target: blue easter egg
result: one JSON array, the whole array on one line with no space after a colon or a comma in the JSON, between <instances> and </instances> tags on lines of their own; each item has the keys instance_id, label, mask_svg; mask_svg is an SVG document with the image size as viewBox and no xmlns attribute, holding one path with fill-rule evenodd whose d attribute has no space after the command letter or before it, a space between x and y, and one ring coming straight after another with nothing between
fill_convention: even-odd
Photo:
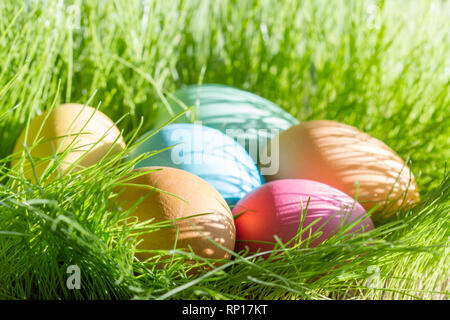
<instances>
[{"instance_id":1,"label":"blue easter egg","mask_svg":"<svg viewBox=\"0 0 450 320\"><path fill-rule=\"evenodd\" d=\"M138 141L145 139L139 146L130 153L129 160L145 153L167 149L142 160L136 164L136 168L152 166L162 166L178 168L194 174L204 179L219 191L229 205L233 205L247 194L264 183L263 179L254 161L242 146L232 138L215 129L197 124L183 123L178 123L165 126L158 133L153 130L146 133Z\"/></svg>"}]
</instances>

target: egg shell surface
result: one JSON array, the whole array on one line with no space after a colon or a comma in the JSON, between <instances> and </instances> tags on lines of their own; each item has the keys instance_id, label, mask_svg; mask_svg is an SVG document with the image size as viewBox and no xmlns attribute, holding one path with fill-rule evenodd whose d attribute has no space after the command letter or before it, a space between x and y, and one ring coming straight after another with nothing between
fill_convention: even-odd
<instances>
[{"instance_id":1,"label":"egg shell surface","mask_svg":"<svg viewBox=\"0 0 450 320\"><path fill-rule=\"evenodd\" d=\"M263 179L255 163L243 147L230 137L215 129L195 124L184 123L182 124L169 124L141 144L131 152L128 159L132 159L146 152L158 151L166 148L172 147L137 163L135 168L151 166L164 166L178 168L194 174L202 178L216 188L225 199L229 205L233 205L249 192L263 184ZM153 133L149 132L143 136L143 139Z\"/></svg>"},{"instance_id":2,"label":"egg shell surface","mask_svg":"<svg viewBox=\"0 0 450 320\"><path fill-rule=\"evenodd\" d=\"M229 86L216 84L204 84L202 85L192 85L179 90L174 93L174 98L168 98L172 111L172 115L165 108L161 108L162 113L158 121L154 124L154 128L159 128L172 118L181 113L187 108L194 107L175 121L179 122L189 122L200 121L200 124L214 128L236 139L246 150L257 163L260 150L273 136L299 122L294 117L274 103L255 94Z\"/></svg>"},{"instance_id":3,"label":"egg shell surface","mask_svg":"<svg viewBox=\"0 0 450 320\"><path fill-rule=\"evenodd\" d=\"M378 218L390 216L401 206L415 203L419 201L419 193L413 174L403 161L394 151L381 141L351 126L333 121L323 120L307 121L294 126L280 134L277 138L279 142L279 169L274 175L264 175L267 181L282 179L308 179L322 182L336 188L353 197L357 196L358 200L367 211L377 205L377 213L374 217Z\"/></svg>"},{"instance_id":4,"label":"egg shell surface","mask_svg":"<svg viewBox=\"0 0 450 320\"><path fill-rule=\"evenodd\" d=\"M301 179L285 179L269 182L249 194L235 205L232 212L235 216L236 236L236 251L243 250L247 246L251 252L266 251L273 249L272 243L276 243L273 235L277 235L285 244L298 234L302 211L305 215L302 226L303 230L318 219L321 220L311 226L311 234L314 236L319 228L322 233L319 237L311 242L309 246L316 246L337 232L341 225L347 225L352 222L361 221L348 232L357 232L363 230L370 230L374 227L372 222L361 205L349 196L334 188L319 182ZM309 237L310 232L306 231L302 235L302 241ZM249 242L251 241L264 241L269 243Z\"/></svg>"},{"instance_id":5,"label":"egg shell surface","mask_svg":"<svg viewBox=\"0 0 450 320\"><path fill-rule=\"evenodd\" d=\"M89 106L78 104L63 104L31 120L29 127L24 129L15 144L14 153L24 150L24 144L29 148L38 177L41 177L51 160L58 156L60 163L58 168L59 174L66 174L70 167L74 171L94 165L104 157L107 153L112 154L122 151L126 146L119 130L111 119L101 112ZM31 163L27 158L24 164L24 175L36 183ZM11 162L11 166L15 166L19 159L15 159ZM67 151L65 157L61 160L62 154ZM33 143L37 143L32 149Z\"/></svg>"},{"instance_id":6,"label":"egg shell surface","mask_svg":"<svg viewBox=\"0 0 450 320\"><path fill-rule=\"evenodd\" d=\"M133 211L129 213L128 221L137 218L140 223L154 218L153 223L173 220L173 226L146 233L139 236L138 240L144 240L138 244L137 249L154 250L172 250L176 242L176 248L186 250L191 247L195 254L207 258L219 259L230 258L230 254L210 241L208 237L219 243L226 248L233 250L235 243L235 228L232 214L223 197L210 185L202 179L188 172L176 168L160 167L147 167L135 169L134 173L139 172L145 174L126 181L127 185L117 187L114 191L118 194L117 203L123 210L128 210L140 201ZM152 256L151 252L136 252L136 258L144 260ZM162 191L155 190L148 187L157 188ZM200 216L192 217L200 214L206 214Z\"/></svg>"}]
</instances>

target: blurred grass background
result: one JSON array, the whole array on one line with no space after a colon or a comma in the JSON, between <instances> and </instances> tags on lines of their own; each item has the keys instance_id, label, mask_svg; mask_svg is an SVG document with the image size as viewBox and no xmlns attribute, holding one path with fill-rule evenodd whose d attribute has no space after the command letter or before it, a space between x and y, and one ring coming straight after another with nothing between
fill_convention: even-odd
<instances>
[{"instance_id":1,"label":"blurred grass background","mask_svg":"<svg viewBox=\"0 0 450 320\"><path fill-rule=\"evenodd\" d=\"M31 0L20 2L8 0L0 2L0 156L0 289L0 296L8 298L149 298L162 297L197 298L408 298L449 298L449 180L446 167L450 153L450 2L445 0L339 1L273 1L221 1L185 0L163 1L65 1ZM137 265L125 249L129 246L125 236L106 215L111 188L129 167L102 165L89 171L89 179L64 179L46 187L31 185L8 167L8 159L17 138L29 119L60 103L88 101L116 121L127 115L118 125L126 137L150 129L158 110L165 110L164 97L178 88L194 83L221 83L251 91L276 103L300 120L331 119L350 124L382 140L408 161L417 180L423 201L418 207L377 231L372 240L377 239L365 261L356 259L349 270L338 267L350 257L345 248L333 242L306 254L295 248L280 262L244 262L236 258L230 268L195 280L187 277L180 262L163 272ZM69 260L87 270L82 292L64 290L65 262ZM81 233L71 237L63 230L48 227L61 213L78 226ZM358 239L351 254L364 253L364 239ZM377 288L363 283L377 269ZM91 237L87 245L80 242L87 233ZM327 270L336 270L316 281ZM293 269L291 258L299 266ZM377 267L368 272L369 264Z\"/></svg>"}]
</instances>

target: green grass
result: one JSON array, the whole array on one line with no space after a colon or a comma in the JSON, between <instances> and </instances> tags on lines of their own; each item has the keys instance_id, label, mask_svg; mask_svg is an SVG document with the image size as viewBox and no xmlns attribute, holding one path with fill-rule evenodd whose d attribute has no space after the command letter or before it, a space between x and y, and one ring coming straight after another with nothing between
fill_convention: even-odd
<instances>
[{"instance_id":1,"label":"green grass","mask_svg":"<svg viewBox=\"0 0 450 320\"><path fill-rule=\"evenodd\" d=\"M78 299L109 298L272 299L449 299L450 179L447 168L450 151L450 1L274 1L124 1L25 1L10 1L0 2L0 299ZM142 230L119 227L125 214L109 205L115 200L112 190L131 169L132 163L121 163L127 151L73 176L67 176L46 185L33 185L25 180L18 170L11 170L8 163L15 141L30 119L63 102L91 103L117 122L132 149L134 137L151 128L156 111L165 109L165 98L177 88L194 83L223 83L254 92L278 104L302 121L313 119L332 119L352 125L382 140L408 161L418 183L422 201L416 208L403 212L371 232L345 241L341 233L317 248L308 248L304 243L288 249L279 244L278 253L265 260L238 255L221 267L192 276L184 259L196 259L190 254L173 252L173 258L166 268L156 268L157 261L142 263L133 259L135 243L128 236ZM78 265L82 273L81 290L67 290L66 285L68 265ZM211 263L197 258L197 264ZM147 228L158 228L150 223Z\"/></svg>"}]
</instances>

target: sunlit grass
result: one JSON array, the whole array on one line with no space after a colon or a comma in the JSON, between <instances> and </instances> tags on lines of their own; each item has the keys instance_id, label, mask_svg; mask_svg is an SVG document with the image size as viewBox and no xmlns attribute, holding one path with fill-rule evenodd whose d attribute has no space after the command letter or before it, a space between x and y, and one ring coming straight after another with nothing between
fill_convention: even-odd
<instances>
[{"instance_id":1,"label":"sunlit grass","mask_svg":"<svg viewBox=\"0 0 450 320\"><path fill-rule=\"evenodd\" d=\"M0 171L0 298L81 299L101 298L136 299L177 298L200 299L351 299L449 299L450 179L446 168L450 153L450 3L446 1L211 1L84 1L58 2L42 1L0 1ZM287 249L280 244L278 254L264 260L235 254L232 260L218 268L194 276L183 259L196 259L190 254L175 253L171 263L164 268L157 268L158 261L139 262L134 259L135 243L128 238L137 230L128 230L120 222L125 218L118 208L111 208L114 198L113 189L130 170L133 162L122 163L128 149L93 168L41 185L34 185L24 179L19 169L10 170L9 163L15 141L30 119L59 104L67 102L89 103L117 121L131 149L135 138L152 127L156 112L166 110L165 97L177 88L194 83L221 83L252 91L278 104L302 121L313 119L331 119L353 125L382 140L408 162L419 186L422 201L415 209L402 212L371 232L343 242L339 235L317 248L298 246ZM82 272L81 290L68 290L66 285L68 265L78 265ZM198 265L210 263L198 258Z\"/></svg>"}]
</instances>

